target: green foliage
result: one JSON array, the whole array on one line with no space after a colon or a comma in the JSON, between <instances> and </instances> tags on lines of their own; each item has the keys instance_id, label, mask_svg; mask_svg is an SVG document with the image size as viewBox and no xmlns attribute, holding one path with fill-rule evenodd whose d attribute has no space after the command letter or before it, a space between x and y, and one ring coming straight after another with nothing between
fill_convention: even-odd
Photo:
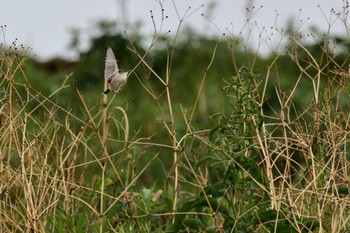
<instances>
[{"instance_id":1,"label":"green foliage","mask_svg":"<svg viewBox=\"0 0 350 233\"><path fill-rule=\"evenodd\" d=\"M0 115L0 228L7 232L31 231L36 232L282 232L342 232L349 228L349 135L348 125L349 99L348 59L342 54L338 57L327 49L325 38L311 45L292 37L285 54L274 54L264 59L246 49L238 38L219 39L200 36L187 29L183 36L155 35L149 48L144 49L137 33L131 36L119 32L115 24L107 21L101 21L86 50L79 48L80 31L74 31L71 45L80 56L79 62L66 66L58 59L50 61L63 69L56 73L41 63L28 61L28 56L16 50L1 50ZM110 46L115 52L120 66L132 70L127 84L120 94L101 97L105 49ZM347 47L347 41L338 39L340 43Z\"/></svg>"},{"instance_id":2,"label":"green foliage","mask_svg":"<svg viewBox=\"0 0 350 233\"><path fill-rule=\"evenodd\" d=\"M181 228L203 228L207 230L215 229L213 222L212 215L219 216L222 218L224 231L229 231L234 228L238 232L248 232L257 230L260 224L266 222L274 221L275 217L272 215L263 221L258 221L256 212L257 208L266 210L269 206L268 197L259 186L262 179L263 173L258 167L259 158L251 144L250 140L253 134L254 124L248 120L259 116L259 109L252 95L254 89L253 82L256 75L250 72L246 67L240 69L239 76L232 77L230 81L223 89L227 97L226 100L230 102L231 108L227 110L229 115L222 114L220 120L222 123L209 132L209 141L214 144L216 149L211 149L211 156L206 157L198 162L197 167L204 162L210 162L217 172L211 172L211 185L205 187L202 194L194 200L185 203L178 212L190 212L194 209L198 213L195 224L188 225L185 221L185 215L178 215L175 218L174 229L175 233ZM205 209L216 210L209 217L201 214L207 212ZM245 213L243 217L239 215ZM213 174L217 173L217 177Z\"/></svg>"}]
</instances>

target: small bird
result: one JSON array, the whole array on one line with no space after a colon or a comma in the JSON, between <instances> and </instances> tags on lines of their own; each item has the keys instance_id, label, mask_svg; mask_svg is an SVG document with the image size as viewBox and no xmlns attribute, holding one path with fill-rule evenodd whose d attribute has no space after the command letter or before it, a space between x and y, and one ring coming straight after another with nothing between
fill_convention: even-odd
<instances>
[{"instance_id":1,"label":"small bird","mask_svg":"<svg viewBox=\"0 0 350 233\"><path fill-rule=\"evenodd\" d=\"M104 78L107 80L109 88L102 93L103 94L108 94L111 90L115 92L116 95L122 88L125 84L127 80L127 77L128 71L124 69L119 69L117 63L117 61L113 52L110 46L107 50L105 64Z\"/></svg>"}]
</instances>

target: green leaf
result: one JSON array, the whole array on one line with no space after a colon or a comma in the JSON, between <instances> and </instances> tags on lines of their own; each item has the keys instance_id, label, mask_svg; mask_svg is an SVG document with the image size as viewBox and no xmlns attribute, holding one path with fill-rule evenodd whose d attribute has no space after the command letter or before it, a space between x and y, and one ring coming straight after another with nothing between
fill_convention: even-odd
<instances>
[{"instance_id":1,"label":"green leaf","mask_svg":"<svg viewBox=\"0 0 350 233\"><path fill-rule=\"evenodd\" d=\"M199 209L204 208L210 208L214 211L220 212L220 213L224 214L226 221L233 220L230 216L229 211L222 205L218 202L218 200L210 196L205 197L203 196L199 196L199 197L193 200L186 203L180 208L179 212L180 213L176 215L173 227L174 231L176 232L181 228L182 222L186 215L185 213L190 211L195 208ZM181 212L185 214L180 214Z\"/></svg>"},{"instance_id":2,"label":"green leaf","mask_svg":"<svg viewBox=\"0 0 350 233\"><path fill-rule=\"evenodd\" d=\"M195 171L197 171L198 167L203 163L206 161L207 161L211 162L210 161L214 163L214 162L218 162L219 160L213 156L206 156L204 157L200 159L199 159L194 168Z\"/></svg>"},{"instance_id":3,"label":"green leaf","mask_svg":"<svg viewBox=\"0 0 350 233\"><path fill-rule=\"evenodd\" d=\"M200 220L196 219L185 218L182 222L183 226L190 229L197 230L206 228L206 227Z\"/></svg>"}]
</instances>

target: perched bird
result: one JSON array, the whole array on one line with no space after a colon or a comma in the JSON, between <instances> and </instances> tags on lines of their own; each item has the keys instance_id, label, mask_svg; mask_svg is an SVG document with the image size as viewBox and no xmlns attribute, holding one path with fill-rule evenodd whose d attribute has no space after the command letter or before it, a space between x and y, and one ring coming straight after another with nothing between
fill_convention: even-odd
<instances>
[{"instance_id":1,"label":"perched bird","mask_svg":"<svg viewBox=\"0 0 350 233\"><path fill-rule=\"evenodd\" d=\"M124 69L119 69L117 63L117 61L113 52L110 46L107 50L105 64L104 78L107 80L109 88L102 93L103 94L107 94L111 91L113 91L117 94L122 88L125 84L127 80L127 77L128 71Z\"/></svg>"}]
</instances>

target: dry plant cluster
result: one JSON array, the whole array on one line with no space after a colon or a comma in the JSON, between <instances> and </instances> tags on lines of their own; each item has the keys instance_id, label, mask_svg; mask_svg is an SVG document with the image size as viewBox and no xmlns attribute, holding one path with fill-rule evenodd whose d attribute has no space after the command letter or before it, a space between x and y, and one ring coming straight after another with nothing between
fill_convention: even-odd
<instances>
[{"instance_id":1,"label":"dry plant cluster","mask_svg":"<svg viewBox=\"0 0 350 233\"><path fill-rule=\"evenodd\" d=\"M151 86L144 77L137 76L141 88L148 93L149 105L158 110L153 122L161 127L149 137L139 137L139 131L129 124L129 115L143 113L130 111L114 104L118 97L103 97L96 103L92 104L87 101L87 95L79 90L70 79L74 74L68 75L57 90L48 95L34 88L24 68L29 57L23 47L18 49L15 41L9 48L1 46L0 54L0 232L7 232L138 232L239 232L345 232L350 230L350 207L349 110L350 105L348 59L339 64L326 41L317 44L323 53L321 57L316 56L295 36L289 37L288 48L290 60L297 68L297 74L287 90L281 88L283 65L279 63L280 55L276 55L260 76L256 75L254 53L247 52L247 66L236 65L235 48L240 38L225 35L218 39L204 74L198 74L198 90L196 100L191 106L186 108L173 98L172 60L183 19L194 13L189 11L180 20L179 27L171 46L163 46L167 52L167 71L164 77L156 73L147 61L147 53L162 42L161 26L156 32L148 52L141 54L131 45L129 49L139 57L139 63L133 68L143 67L148 78L156 80L158 88ZM223 90L232 108L212 116L214 127L206 129L195 129L192 122L199 116L204 117L199 106L205 98L206 79L215 61L218 46L226 46L232 57L234 75L226 74L226 85ZM141 177L151 166L163 174L164 186L145 188L140 185ZM79 99L81 114L74 113L71 106L62 103L62 93L67 89L74 89L74 95L69 97ZM152 137L157 134L165 135L163 141L153 141ZM304 101L304 106L295 106L295 100L301 96ZM173 108L180 108L182 117L175 117ZM304 83L309 83L313 90L305 92ZM178 132L178 125L184 125L186 132ZM167 153L167 161L162 161L161 153ZM111 131L117 132L118 137L111 137ZM267 91L272 85L273 97ZM276 100L272 105L270 97ZM148 161L143 159L147 153Z\"/></svg>"}]
</instances>

